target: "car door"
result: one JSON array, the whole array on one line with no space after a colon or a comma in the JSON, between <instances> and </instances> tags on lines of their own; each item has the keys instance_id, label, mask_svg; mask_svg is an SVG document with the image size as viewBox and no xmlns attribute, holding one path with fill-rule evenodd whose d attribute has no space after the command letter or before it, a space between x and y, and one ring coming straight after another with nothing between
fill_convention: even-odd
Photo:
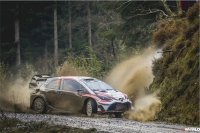
<instances>
[{"instance_id":1,"label":"car door","mask_svg":"<svg viewBox=\"0 0 200 133\"><path fill-rule=\"evenodd\" d=\"M58 104L59 100L58 102L58 97L60 85L61 82L60 81L62 80L58 79L54 79L46 85L45 91L45 95L48 102L50 106L55 107L53 108L57 108L59 107Z\"/></svg>"},{"instance_id":2,"label":"car door","mask_svg":"<svg viewBox=\"0 0 200 133\"><path fill-rule=\"evenodd\" d=\"M82 104L83 106L84 99L81 94L76 90L80 90L82 86L81 84L74 80L70 79L63 79L62 84L62 88L61 86L62 93L59 97L58 100L59 98L60 104L61 102L63 106L60 106L61 109L64 110L72 112L76 112L81 110L82 108Z\"/></svg>"}]
</instances>

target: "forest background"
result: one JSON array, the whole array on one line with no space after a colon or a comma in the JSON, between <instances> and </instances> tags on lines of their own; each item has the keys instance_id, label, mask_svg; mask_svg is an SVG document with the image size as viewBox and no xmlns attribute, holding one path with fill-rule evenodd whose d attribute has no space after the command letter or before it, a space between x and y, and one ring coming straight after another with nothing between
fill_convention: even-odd
<instances>
[{"instance_id":1,"label":"forest background","mask_svg":"<svg viewBox=\"0 0 200 133\"><path fill-rule=\"evenodd\" d=\"M165 10L162 2L158 1L153 2L149 1L112 2L96 1L98 2L80 1L61 1L53 2L40 1L32 2L28 1L18 2L9 2L3 1L1 4L1 34L0 61L8 66L12 73L16 73L20 71L22 76L26 77L28 73L20 70L25 69L29 69L26 67L31 67L39 73L54 73L55 66L61 65L66 60L81 67L85 67L93 76L98 77L103 75L113 67L115 63L127 57L128 54L138 54L139 49L146 47L152 44L151 41L151 37L156 28L156 24L164 17L166 17ZM177 8L176 2L167 2L172 9ZM76 62L81 59L81 64ZM75 57L78 60L74 60Z\"/></svg>"}]
</instances>

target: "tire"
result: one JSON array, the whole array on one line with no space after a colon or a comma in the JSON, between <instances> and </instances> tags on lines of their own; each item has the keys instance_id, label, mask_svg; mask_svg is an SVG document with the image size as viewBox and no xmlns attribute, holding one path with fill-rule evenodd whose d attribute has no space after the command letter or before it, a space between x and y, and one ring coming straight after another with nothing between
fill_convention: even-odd
<instances>
[{"instance_id":1,"label":"tire","mask_svg":"<svg viewBox=\"0 0 200 133\"><path fill-rule=\"evenodd\" d=\"M122 117L122 113L120 112L116 112L115 114L114 112L115 118L121 118Z\"/></svg>"},{"instance_id":2,"label":"tire","mask_svg":"<svg viewBox=\"0 0 200 133\"><path fill-rule=\"evenodd\" d=\"M38 113L45 113L46 111L46 106L45 101L41 98L36 98L34 101L33 106L34 110Z\"/></svg>"},{"instance_id":3,"label":"tire","mask_svg":"<svg viewBox=\"0 0 200 133\"><path fill-rule=\"evenodd\" d=\"M93 113L96 113L96 108L97 110L95 101L90 99L90 100L87 101L86 106L86 113L88 117L89 115L89 117L93 116Z\"/></svg>"}]
</instances>

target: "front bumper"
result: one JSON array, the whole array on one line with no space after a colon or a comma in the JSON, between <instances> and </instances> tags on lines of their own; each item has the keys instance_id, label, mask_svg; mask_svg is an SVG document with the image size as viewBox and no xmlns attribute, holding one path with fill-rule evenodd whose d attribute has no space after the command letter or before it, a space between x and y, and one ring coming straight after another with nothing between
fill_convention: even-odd
<instances>
[{"instance_id":1,"label":"front bumper","mask_svg":"<svg viewBox=\"0 0 200 133\"><path fill-rule=\"evenodd\" d=\"M130 110L131 110L131 102L122 102L124 103L120 102L115 102L110 104L102 103L98 103L98 110L97 108L98 113L109 113L120 112L124 112Z\"/></svg>"}]
</instances>

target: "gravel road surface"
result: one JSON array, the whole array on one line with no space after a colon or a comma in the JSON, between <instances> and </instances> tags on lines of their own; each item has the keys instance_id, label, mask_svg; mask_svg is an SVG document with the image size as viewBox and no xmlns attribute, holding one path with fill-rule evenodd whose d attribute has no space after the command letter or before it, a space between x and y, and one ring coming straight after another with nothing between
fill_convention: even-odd
<instances>
[{"instance_id":1,"label":"gravel road surface","mask_svg":"<svg viewBox=\"0 0 200 133\"><path fill-rule=\"evenodd\" d=\"M39 122L43 121L48 123L50 124L63 125L80 128L84 129L95 128L97 129L97 132L120 133L136 133L134 132L145 133L183 133L182 128L186 128L185 126L181 125L172 124L156 122L140 122L132 120L123 119L117 118L97 118L93 117L93 118L86 117L70 116L65 115L45 114L38 114L18 113L11 113L7 112L4 114L8 117L13 118L17 118L22 121L24 122L28 122L32 121Z\"/></svg>"}]
</instances>

